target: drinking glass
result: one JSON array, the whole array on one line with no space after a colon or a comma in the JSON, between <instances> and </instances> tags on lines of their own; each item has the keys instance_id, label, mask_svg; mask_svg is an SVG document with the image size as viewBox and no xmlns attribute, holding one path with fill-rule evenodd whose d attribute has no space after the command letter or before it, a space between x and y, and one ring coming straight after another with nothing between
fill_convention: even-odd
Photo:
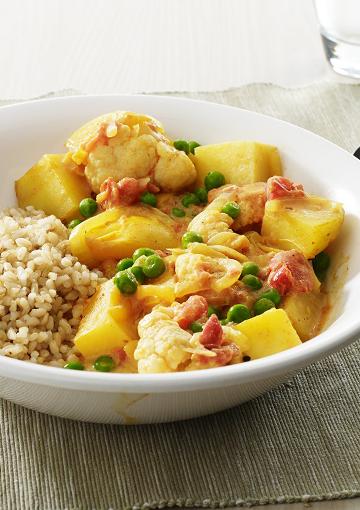
<instances>
[{"instance_id":1,"label":"drinking glass","mask_svg":"<svg viewBox=\"0 0 360 510\"><path fill-rule=\"evenodd\" d=\"M335 71L340 74L356 78L360 78L360 0L314 0L314 2L320 26L320 32L327 59Z\"/></svg>"}]
</instances>

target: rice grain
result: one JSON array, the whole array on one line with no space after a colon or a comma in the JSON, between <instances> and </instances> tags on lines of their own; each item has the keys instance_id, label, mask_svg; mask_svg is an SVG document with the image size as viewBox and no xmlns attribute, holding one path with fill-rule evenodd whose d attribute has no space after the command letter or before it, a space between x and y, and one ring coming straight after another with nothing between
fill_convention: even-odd
<instances>
[{"instance_id":1,"label":"rice grain","mask_svg":"<svg viewBox=\"0 0 360 510\"><path fill-rule=\"evenodd\" d=\"M73 340L80 322L86 300L94 293L98 285L104 280L100 271L90 270L71 254L68 239L68 229L54 216L47 216L31 207L24 209L11 208L0 213L0 354L37 363L44 363L62 367L67 361L78 359L79 354L74 345Z\"/></svg>"}]
</instances>

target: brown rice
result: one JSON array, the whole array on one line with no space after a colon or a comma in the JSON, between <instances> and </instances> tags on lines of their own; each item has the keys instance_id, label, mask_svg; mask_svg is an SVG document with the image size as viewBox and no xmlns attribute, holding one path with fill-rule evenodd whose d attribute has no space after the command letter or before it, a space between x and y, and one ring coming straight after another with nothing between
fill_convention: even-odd
<instances>
[{"instance_id":1,"label":"brown rice","mask_svg":"<svg viewBox=\"0 0 360 510\"><path fill-rule=\"evenodd\" d=\"M69 360L77 359L77 352L73 342L81 317L86 299L94 293L98 284L103 281L102 274L98 271L89 269L70 254L67 228L54 216L47 216L31 207L25 209L15 208L8 209L0 213L0 354L19 359L58 366L62 366Z\"/></svg>"}]
</instances>

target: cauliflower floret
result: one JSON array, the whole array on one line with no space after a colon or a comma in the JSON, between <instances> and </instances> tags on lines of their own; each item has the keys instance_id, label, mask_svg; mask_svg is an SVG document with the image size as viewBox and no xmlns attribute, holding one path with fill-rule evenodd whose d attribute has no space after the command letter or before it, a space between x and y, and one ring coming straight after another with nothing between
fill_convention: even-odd
<instances>
[{"instance_id":1,"label":"cauliflower floret","mask_svg":"<svg viewBox=\"0 0 360 510\"><path fill-rule=\"evenodd\" d=\"M222 212L211 204L209 204L202 212L195 216L188 226L188 231L192 231L200 234L205 242L209 242L214 235L225 232L232 232L230 226L234 220L230 216Z\"/></svg>"},{"instance_id":2,"label":"cauliflower floret","mask_svg":"<svg viewBox=\"0 0 360 510\"><path fill-rule=\"evenodd\" d=\"M167 191L178 191L194 182L197 174L191 159L183 152L175 149L168 138L164 134L163 127L157 120L147 116L128 112L115 112L97 118L87 123L72 134L66 145L73 154L73 158L79 165L83 165L85 174L94 192L98 193L103 182L109 177L117 181L125 177L139 179L150 176L154 184Z\"/></svg>"},{"instance_id":3,"label":"cauliflower floret","mask_svg":"<svg viewBox=\"0 0 360 510\"><path fill-rule=\"evenodd\" d=\"M203 332L191 334L180 327L177 321L183 312L187 313L186 306L194 303L190 301L182 304L175 302L170 307L157 306L139 322L138 331L140 338L133 356L138 362L138 373L147 373L172 372L180 370L209 368L223 365L233 362L240 362L241 351L235 342L239 343L239 336L242 340L246 339L243 335L235 330L224 336L224 331L215 315L209 318L204 326Z\"/></svg>"},{"instance_id":4,"label":"cauliflower floret","mask_svg":"<svg viewBox=\"0 0 360 510\"><path fill-rule=\"evenodd\" d=\"M266 184L262 182L258 182L256 183L250 184L239 187L237 200L240 205L241 211L240 215L236 218L232 227L236 231L243 230L251 225L259 223L262 221L265 212L266 194L265 190Z\"/></svg>"},{"instance_id":5,"label":"cauliflower floret","mask_svg":"<svg viewBox=\"0 0 360 510\"><path fill-rule=\"evenodd\" d=\"M112 177L116 182L125 177L131 177L138 179L148 176L156 164L158 159L156 149L157 142L153 136L149 135L144 135L124 141L123 136L120 134L109 140L107 145L98 144L88 156L88 162L85 169L85 174L94 192L99 193L101 184L109 177Z\"/></svg>"},{"instance_id":6,"label":"cauliflower floret","mask_svg":"<svg viewBox=\"0 0 360 510\"><path fill-rule=\"evenodd\" d=\"M197 243L193 243L187 251L177 257L175 264L175 272L177 281L175 285L175 293L177 297L180 297L209 289L219 292L235 283L241 275L242 268L242 264L236 260L227 257L218 251L206 246L205 252L209 254L199 253L195 252L204 249L202 244L196 247Z\"/></svg>"},{"instance_id":7,"label":"cauliflower floret","mask_svg":"<svg viewBox=\"0 0 360 510\"><path fill-rule=\"evenodd\" d=\"M66 142L66 146L71 153L75 154L82 149L91 147L92 143L99 139L99 134L103 134L109 138L116 136L122 130L125 137L130 133L130 129L134 128L134 134L138 135L145 134L151 134L159 140L163 138L164 130L162 124L153 117L126 111L117 111L102 115L96 118L91 120L73 132Z\"/></svg>"},{"instance_id":8,"label":"cauliflower floret","mask_svg":"<svg viewBox=\"0 0 360 510\"><path fill-rule=\"evenodd\" d=\"M188 226L188 231L193 231L201 235L204 241L211 245L223 245L239 251L246 251L249 247L249 243L245 236L237 234L234 230L239 230L247 226L261 221L264 213L265 197L265 183L256 183L242 186L228 185L209 192L209 200L210 202L206 208L192 220ZM234 219L227 214L221 212L224 205L229 202L235 202L240 205L240 213L238 217Z\"/></svg>"},{"instance_id":9,"label":"cauliflower floret","mask_svg":"<svg viewBox=\"0 0 360 510\"><path fill-rule=\"evenodd\" d=\"M236 193L232 188L219 194L202 212L195 216L188 226L188 231L193 231L201 235L204 241L211 245L224 245L239 251L245 251L248 247L248 243L245 237L234 232L231 227L235 220L226 213L221 212L224 205L228 202L235 201Z\"/></svg>"},{"instance_id":10,"label":"cauliflower floret","mask_svg":"<svg viewBox=\"0 0 360 510\"><path fill-rule=\"evenodd\" d=\"M216 328L216 323L217 319L212 316L204 327L203 333L194 334L190 342L194 350L190 363L186 366L185 370L195 370L213 368L234 363L240 363L242 360L242 354L238 344L239 336L235 330L233 334L226 334L225 330L228 330L232 328L221 327L221 339L219 343L211 346L211 348L204 351L199 351L198 346L204 342L204 333L208 324L212 321L210 328ZM246 337L243 334L242 336L246 341Z\"/></svg>"},{"instance_id":11,"label":"cauliflower floret","mask_svg":"<svg viewBox=\"0 0 360 510\"><path fill-rule=\"evenodd\" d=\"M138 369L139 373L146 373L169 372L176 371L179 366L191 358L190 346L190 342L192 335L188 332L182 329L174 319L174 313L182 306L178 303L174 303L171 307L156 306L152 312L142 318L138 325L138 331L140 338L134 356L138 363Z\"/></svg>"},{"instance_id":12,"label":"cauliflower floret","mask_svg":"<svg viewBox=\"0 0 360 510\"><path fill-rule=\"evenodd\" d=\"M157 151L159 158L154 170L154 181L163 191L174 192L180 191L193 183L197 177L197 173L194 164L186 154L182 151L178 151L173 147L163 142L159 142L157 145Z\"/></svg>"},{"instance_id":13,"label":"cauliflower floret","mask_svg":"<svg viewBox=\"0 0 360 510\"><path fill-rule=\"evenodd\" d=\"M261 222L263 218L266 199L266 184L262 182L257 182L255 183L247 184L242 186L230 185L226 185L217 189L211 190L208 197L210 202L209 206L215 204L216 208L222 203L226 203L226 201L234 201L240 205L240 213L238 217L233 220L231 227L233 230L237 231L254 224Z\"/></svg>"},{"instance_id":14,"label":"cauliflower floret","mask_svg":"<svg viewBox=\"0 0 360 510\"><path fill-rule=\"evenodd\" d=\"M236 233L229 230L230 231L220 232L214 235L209 239L208 244L212 246L221 246L226 247L230 249L235 250L238 252L246 252L249 248L250 244L249 241L245 235L240 235Z\"/></svg>"}]
</instances>

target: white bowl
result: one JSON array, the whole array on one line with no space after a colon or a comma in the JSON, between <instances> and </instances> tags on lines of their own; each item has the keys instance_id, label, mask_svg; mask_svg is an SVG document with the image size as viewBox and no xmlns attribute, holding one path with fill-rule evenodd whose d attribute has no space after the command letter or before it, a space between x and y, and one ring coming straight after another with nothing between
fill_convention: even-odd
<instances>
[{"instance_id":1,"label":"white bowl","mask_svg":"<svg viewBox=\"0 0 360 510\"><path fill-rule=\"evenodd\" d=\"M110 374L72 371L37 365L0 356L0 397L39 411L73 419L107 423L146 423L172 421L194 417L226 409L255 397L287 379L298 370L345 346L357 338L360 332L359 294L360 244L360 162L348 153L320 137L293 125L259 114L231 107L205 102L157 96L89 96L61 98L29 102L0 109L0 143L1 167L0 208L15 204L14 179L23 174L43 153L64 151L63 142L74 129L86 121L100 114L118 109L131 110L150 114L160 119L172 136L209 143L240 139L257 140L279 146L287 175L304 184L307 190L343 202L347 216L341 235L337 243L337 251L343 255L351 255L348 274L336 320L322 333L315 338L299 346L269 357L247 363L202 371L167 374Z\"/></svg>"}]
</instances>

